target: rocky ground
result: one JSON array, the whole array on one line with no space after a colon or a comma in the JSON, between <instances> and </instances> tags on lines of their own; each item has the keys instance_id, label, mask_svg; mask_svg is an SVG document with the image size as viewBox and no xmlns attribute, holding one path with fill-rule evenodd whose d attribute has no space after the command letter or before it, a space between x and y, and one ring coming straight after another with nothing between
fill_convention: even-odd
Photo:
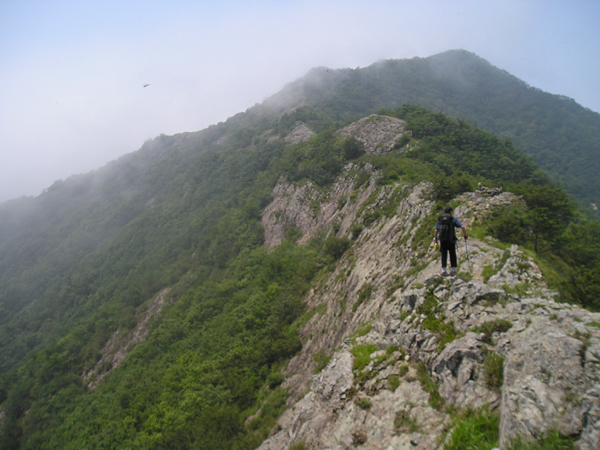
<instances>
[{"instance_id":1,"label":"rocky ground","mask_svg":"<svg viewBox=\"0 0 600 450\"><path fill-rule=\"evenodd\" d=\"M332 272L311 291L306 300L312 314L301 332L304 344L302 352L287 365L285 386L291 391L289 406L270 437L259 447L264 450L286 449L295 443L314 449L440 449L451 430L448 406L492 409L501 416L500 433L501 447L517 436L532 440L549 430L557 429L563 434L577 437L577 449L600 449L600 316L575 306L555 302L556 294L548 289L534 260L516 247L503 248L491 239L469 239L467 248L459 245L459 277L439 277L438 252L416 245L421 227L426 227L434 204L426 199L427 184L411 187L403 185L377 186L375 169L350 164L335 185L325 192L308 183L294 186L282 180L275 189L273 202L263 216L267 246L275 246L283 239L285 226L293 225L302 232L301 243L320 232L356 239ZM521 200L512 194L483 188L459 197L455 213L467 226L496 206ZM375 206L394 212L371 219ZM368 364L357 368L358 353L366 351ZM369 180L359 185L362 171L369 174Z\"/></svg>"}]
</instances>

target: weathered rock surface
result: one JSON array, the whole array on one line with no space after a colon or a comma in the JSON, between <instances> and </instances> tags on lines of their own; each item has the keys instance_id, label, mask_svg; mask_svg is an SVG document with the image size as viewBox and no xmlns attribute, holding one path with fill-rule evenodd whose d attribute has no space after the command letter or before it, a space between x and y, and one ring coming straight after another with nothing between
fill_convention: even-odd
<instances>
[{"instance_id":1,"label":"weathered rock surface","mask_svg":"<svg viewBox=\"0 0 600 450\"><path fill-rule=\"evenodd\" d=\"M294 128L284 139L287 143L292 144L296 144L307 140L316 133L312 132L305 124L301 122L297 122L294 127Z\"/></svg>"},{"instance_id":2,"label":"weathered rock surface","mask_svg":"<svg viewBox=\"0 0 600 450\"><path fill-rule=\"evenodd\" d=\"M433 372L439 381L439 390L441 395L450 403L458 407L464 408L469 407L478 408L487 404L495 406L499 399L499 394L485 387L482 366L484 359L482 348L484 344L479 334L469 332L466 336L449 344L435 360L432 367Z\"/></svg>"},{"instance_id":3,"label":"weathered rock surface","mask_svg":"<svg viewBox=\"0 0 600 450\"><path fill-rule=\"evenodd\" d=\"M577 449L600 449L600 315L571 305L557 303L534 260L514 246L504 251L494 247L494 240L468 240L468 250L459 246L459 277L439 277L438 253L413 244L417 232L431 212L433 203L426 199L427 183L413 187L399 185L377 186L378 173L372 168L349 164L340 179L326 193L309 184L293 185L281 180L273 192L274 200L262 215L267 247L282 241L287 225L293 225L303 234L299 241L304 243L317 232L334 233L339 237L354 237L351 250L345 253L331 273L308 293L306 300L309 309L318 308L300 332L304 349L286 366L284 386L290 390L289 407L261 449L287 449L292 443L304 441L306 448L440 449L451 421L443 408L436 410L430 404L430 395L419 382L424 367L445 403L459 408L488 406L501 416L500 434L502 447L516 436L533 440L552 428L577 438ZM461 195L455 214L467 226L481 214L508 202L520 201L518 197L495 189ZM372 343L378 349L371 356L371 361L360 373L354 369L351 348ZM504 358L503 385L491 384L486 355ZM315 355L331 355L331 361L321 374L313 375ZM373 205L392 212L367 221ZM445 329L454 329L455 337L442 343ZM361 170L371 175L370 181L359 184ZM491 324L503 325L485 334L480 332ZM357 226L362 227L357 236L353 234Z\"/></svg>"},{"instance_id":4,"label":"weathered rock surface","mask_svg":"<svg viewBox=\"0 0 600 450\"><path fill-rule=\"evenodd\" d=\"M338 132L342 136L347 136L352 137L364 143L365 147L365 151L369 154L383 154L392 150L395 144L401 136L405 133L406 123L402 120L386 116L376 115L371 116L361 119L349 125Z\"/></svg>"}]
</instances>

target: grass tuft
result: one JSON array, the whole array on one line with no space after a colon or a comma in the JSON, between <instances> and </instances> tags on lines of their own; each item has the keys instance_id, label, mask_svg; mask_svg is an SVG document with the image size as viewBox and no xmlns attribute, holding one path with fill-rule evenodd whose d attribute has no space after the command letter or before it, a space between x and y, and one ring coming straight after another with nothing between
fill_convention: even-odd
<instances>
[{"instance_id":1,"label":"grass tuft","mask_svg":"<svg viewBox=\"0 0 600 450\"><path fill-rule=\"evenodd\" d=\"M353 366L353 370L362 371L371 361L370 355L378 350L374 344L365 344L354 347L351 352L355 358Z\"/></svg>"},{"instance_id":2,"label":"grass tuft","mask_svg":"<svg viewBox=\"0 0 600 450\"><path fill-rule=\"evenodd\" d=\"M500 417L486 408L476 410L468 408L454 414L452 421L452 435L450 439L443 447L444 450L490 450L498 446L499 440L499 429Z\"/></svg>"},{"instance_id":3,"label":"grass tuft","mask_svg":"<svg viewBox=\"0 0 600 450\"><path fill-rule=\"evenodd\" d=\"M398 411L395 416L394 421L394 429L396 434L410 433L414 433L419 431L419 426L417 420L411 416L409 411Z\"/></svg>"},{"instance_id":4,"label":"grass tuft","mask_svg":"<svg viewBox=\"0 0 600 450\"><path fill-rule=\"evenodd\" d=\"M483 368L484 368L484 378L487 387L494 390L500 390L503 383L503 371L504 357L492 351L488 351L485 356Z\"/></svg>"},{"instance_id":5,"label":"grass tuft","mask_svg":"<svg viewBox=\"0 0 600 450\"><path fill-rule=\"evenodd\" d=\"M421 384L424 391L428 392L430 394L429 401L430 406L439 411L443 409L445 402L444 398L440 394L437 386L433 380L429 375L426 367L424 363L420 363L417 368L418 380Z\"/></svg>"},{"instance_id":6,"label":"grass tuft","mask_svg":"<svg viewBox=\"0 0 600 450\"><path fill-rule=\"evenodd\" d=\"M473 332L485 334L484 342L488 343L492 343L492 334L495 332L505 332L512 328L512 323L506 320L502 319L494 319L496 320L486 322L478 327L472 329Z\"/></svg>"}]
</instances>

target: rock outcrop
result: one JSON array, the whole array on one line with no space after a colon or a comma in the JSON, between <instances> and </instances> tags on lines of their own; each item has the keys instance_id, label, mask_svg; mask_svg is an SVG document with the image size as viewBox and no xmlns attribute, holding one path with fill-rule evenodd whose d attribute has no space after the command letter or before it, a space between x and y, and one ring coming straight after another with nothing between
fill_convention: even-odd
<instances>
[{"instance_id":1,"label":"rock outcrop","mask_svg":"<svg viewBox=\"0 0 600 450\"><path fill-rule=\"evenodd\" d=\"M364 143L367 154L385 154L392 150L394 146L403 135L410 132L405 130L407 124L402 120L386 116L374 115L358 120L337 132L342 136L352 137Z\"/></svg>"},{"instance_id":2,"label":"rock outcrop","mask_svg":"<svg viewBox=\"0 0 600 450\"><path fill-rule=\"evenodd\" d=\"M316 133L308 128L305 124L301 122L297 122L294 127L294 128L284 139L284 141L290 144L296 144L303 141L307 140Z\"/></svg>"},{"instance_id":3,"label":"rock outcrop","mask_svg":"<svg viewBox=\"0 0 600 450\"><path fill-rule=\"evenodd\" d=\"M301 441L306 448L423 449L441 448L451 426L445 405L460 408L489 408L501 416L500 443L504 447L512 438L535 439L551 429L576 438L577 449L600 449L600 315L572 305L556 303L556 293L549 290L535 261L515 246L507 249L497 248L493 239L468 240L469 259L465 249L459 249L460 276L440 278L437 255L429 245L427 228L433 205L426 197L429 186L377 185L378 173L374 168L349 164L337 182L326 192L309 184L294 185L281 180L274 190L274 199L262 216L267 246L274 246L283 240L287 226L293 226L301 232L300 242L306 242L318 232L354 239L351 249L342 256L330 275L309 292L305 303L315 312L302 329L303 350L286 366L284 386L290 390L289 407L260 449L281 450ZM455 213L466 225L502 204L521 201L517 196L497 190L482 190L459 197ZM360 350L371 352L367 366L356 368L354 354ZM315 374L315 356L332 358L322 372ZM369 181L359 183L361 170L369 174ZM375 207L388 212L374 216Z\"/></svg>"}]
</instances>

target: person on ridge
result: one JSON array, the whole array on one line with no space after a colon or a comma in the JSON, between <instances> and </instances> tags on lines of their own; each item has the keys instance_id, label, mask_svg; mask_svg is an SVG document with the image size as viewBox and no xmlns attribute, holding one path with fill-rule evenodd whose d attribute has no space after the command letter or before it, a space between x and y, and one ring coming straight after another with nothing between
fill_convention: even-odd
<instances>
[{"instance_id":1,"label":"person on ridge","mask_svg":"<svg viewBox=\"0 0 600 450\"><path fill-rule=\"evenodd\" d=\"M451 275L456 275L457 263L456 248L457 236L456 238L455 228L459 228L462 230L465 241L468 239L465 226L460 223L457 219L452 216L453 209L449 206L445 206L444 213L440 215L436 224L434 234L434 240L437 245L439 237L441 257L442 272L441 275L444 276L448 275L447 268L447 260L448 252L450 253Z\"/></svg>"}]
</instances>

